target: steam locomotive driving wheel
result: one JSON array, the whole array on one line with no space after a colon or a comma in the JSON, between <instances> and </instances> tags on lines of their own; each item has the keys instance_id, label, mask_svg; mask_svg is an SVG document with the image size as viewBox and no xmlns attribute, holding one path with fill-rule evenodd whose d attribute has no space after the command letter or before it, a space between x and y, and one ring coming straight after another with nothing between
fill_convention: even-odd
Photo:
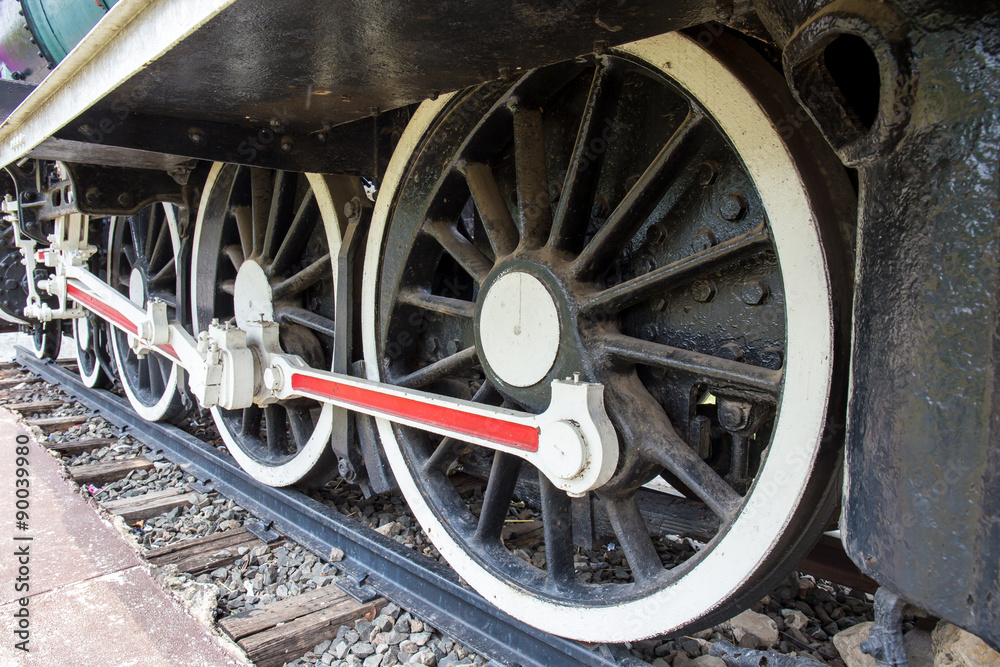
<instances>
[{"instance_id":1,"label":"steam locomotive driving wheel","mask_svg":"<svg viewBox=\"0 0 1000 667\"><path fill-rule=\"evenodd\" d=\"M381 190L367 247L363 301L365 357L370 379L535 413L547 408L552 380L573 376L604 385L604 401L620 442L619 466L610 482L581 498L570 498L525 462L511 456L380 420L379 433L400 488L431 540L467 582L505 611L545 631L589 641L633 640L720 621L748 606L794 564L829 519L838 488L838 445L825 435L843 397L840 305L849 302L849 284L841 260L841 222L830 202L852 197L846 180L821 144L804 130L786 137L777 123L796 109L776 72L749 48L721 37L707 50L686 35L669 34L423 104L403 135ZM509 543L505 525L525 512L542 524L542 550L528 559ZM595 577L580 549L594 536L624 564L615 577ZM487 478L481 497L462 492L448 475L461 467ZM671 533L698 538L693 553L678 559L663 536Z\"/></svg>"},{"instance_id":2,"label":"steam locomotive driving wheel","mask_svg":"<svg viewBox=\"0 0 1000 667\"><path fill-rule=\"evenodd\" d=\"M262 319L279 323L279 344L286 353L297 355L312 367L330 369L333 363L335 261L340 247L340 231L330 192L321 176L219 164L213 168L205 188L195 232L192 313L197 330L205 331L213 320L234 325ZM212 409L213 418L231 454L255 479L273 486L321 484L336 472L336 461L329 443L334 423L332 406L308 399L296 399L237 410Z\"/></svg>"}]
</instances>

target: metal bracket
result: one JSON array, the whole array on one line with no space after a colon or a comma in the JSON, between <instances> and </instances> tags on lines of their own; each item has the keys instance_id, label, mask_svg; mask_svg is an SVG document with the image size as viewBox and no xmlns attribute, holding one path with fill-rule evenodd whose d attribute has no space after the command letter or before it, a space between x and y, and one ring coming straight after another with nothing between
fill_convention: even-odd
<instances>
[{"instance_id":1,"label":"metal bracket","mask_svg":"<svg viewBox=\"0 0 1000 667\"><path fill-rule=\"evenodd\" d=\"M861 650L875 658L877 667L908 667L908 657L906 652L902 630L902 614L907 602L885 587L880 587L876 593L874 606L875 620L869 631L869 639L861 644Z\"/></svg>"},{"instance_id":2,"label":"metal bracket","mask_svg":"<svg viewBox=\"0 0 1000 667\"><path fill-rule=\"evenodd\" d=\"M353 281L355 263L354 259L366 235L364 231L368 217L359 197L354 197L345 206L344 212L349 219L342 241L338 257L336 291L335 345L333 370L338 373L349 374L352 357L354 296ZM354 437L354 413L339 406L334 410L331 446L338 459L338 472L348 482L357 481L358 469L364 464Z\"/></svg>"},{"instance_id":3,"label":"metal bracket","mask_svg":"<svg viewBox=\"0 0 1000 667\"><path fill-rule=\"evenodd\" d=\"M364 604L373 601L379 597L378 592L369 587L365 583L368 578L367 573L356 579L353 575L345 574L346 575L335 580L334 583L342 590L360 603Z\"/></svg>"},{"instance_id":4,"label":"metal bracket","mask_svg":"<svg viewBox=\"0 0 1000 667\"><path fill-rule=\"evenodd\" d=\"M275 531L271 529L273 522L269 520L265 523L261 521L252 521L244 524L245 529L258 538L266 544L271 544L276 542L281 539L281 535Z\"/></svg>"}]
</instances>

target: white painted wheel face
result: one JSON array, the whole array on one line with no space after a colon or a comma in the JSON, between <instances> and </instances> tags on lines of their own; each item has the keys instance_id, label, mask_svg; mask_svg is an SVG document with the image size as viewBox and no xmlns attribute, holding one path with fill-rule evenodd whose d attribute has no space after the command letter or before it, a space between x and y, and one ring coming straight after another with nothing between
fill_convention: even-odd
<instances>
[{"instance_id":1,"label":"white painted wheel face","mask_svg":"<svg viewBox=\"0 0 1000 667\"><path fill-rule=\"evenodd\" d=\"M333 198L323 177L215 164L210 172L200 205L194 234L192 284L193 320L197 331L205 330L213 319L238 323L263 320L280 322L281 330L279 341L286 353L297 354L315 367L332 368L333 337L325 333L333 328L333 288L341 237ZM259 481L275 487L321 483L336 470L336 461L329 444L333 426L333 407L313 401L302 400L232 411L212 408L213 418L227 447L242 468ZM328 254L331 260L300 289L275 296L274 288L284 280L297 276ZM254 215L251 192L266 183L269 216ZM292 222L300 211L311 227L294 232ZM280 203L270 207L276 197Z\"/></svg>"},{"instance_id":2,"label":"white painted wheel face","mask_svg":"<svg viewBox=\"0 0 1000 667\"><path fill-rule=\"evenodd\" d=\"M485 358L495 372L508 384L519 387L527 387L536 384L546 377L556 359L560 340L559 318L557 307L550 293L538 279L525 272L513 271L503 275L491 284L484 298L479 318L479 329Z\"/></svg>"},{"instance_id":3,"label":"white painted wheel face","mask_svg":"<svg viewBox=\"0 0 1000 667\"><path fill-rule=\"evenodd\" d=\"M680 574L662 577L662 587L634 587L640 593L605 596L595 587L592 600L550 594L534 586L526 565L515 559L502 562L510 568L506 572L469 545L463 515L451 516L429 491L428 474L413 457L420 439L410 431L379 419L378 431L397 481L415 515L439 551L470 585L507 613L545 631L584 641L621 642L676 632L703 619L713 619L735 599L753 589L748 583L767 575L796 536L788 527L804 528L804 516L829 482L823 469L814 479L814 468L823 438L833 378L833 298L820 229L824 212L814 209L809 190L795 161L813 159L808 155L793 155L776 125L782 119L770 117L748 84L734 74L740 63L725 64L690 38L671 33L621 47L614 54L646 66L668 79L701 107L731 145L757 192L780 268L785 322L781 384L776 396L770 438L751 487L735 515L698 554L676 569ZM389 345L399 339L388 319L403 269L393 269L386 278L385 262L398 262L400 236L391 236L393 228L401 224L410 198L419 204L407 175L442 126L455 127L440 119L462 98L447 96L421 106L401 139L380 190L367 251L363 292L363 330L365 358L369 379L384 380L387 365L394 363L396 349ZM436 293L421 300L408 296L419 288L410 288L404 302L460 312L453 302L432 301ZM484 352L491 365L505 366L488 347ZM727 286L728 298L741 299L739 288ZM472 226L463 215L459 232ZM424 183L434 179L421 172ZM421 446L433 452L433 443Z\"/></svg>"},{"instance_id":4,"label":"white painted wheel face","mask_svg":"<svg viewBox=\"0 0 1000 667\"><path fill-rule=\"evenodd\" d=\"M95 323L92 317L76 318L72 322L75 353L78 369L81 379L87 387L93 388L103 385L106 378L98 357L100 353L95 346L102 344L101 338L94 329Z\"/></svg>"},{"instance_id":5,"label":"white painted wheel face","mask_svg":"<svg viewBox=\"0 0 1000 667\"><path fill-rule=\"evenodd\" d=\"M178 211L172 204L157 203L147 207L131 218L112 218L109 228L109 246L108 268L109 284L144 309L149 298L158 298L174 305L177 300L177 260L180 244L177 222ZM186 381L184 371L171 361L155 352L139 357L130 348L128 334L115 329L110 333L112 353L123 391L137 414L149 421L176 420L187 411L180 391ZM168 318L173 318L173 306L168 304Z\"/></svg>"}]
</instances>

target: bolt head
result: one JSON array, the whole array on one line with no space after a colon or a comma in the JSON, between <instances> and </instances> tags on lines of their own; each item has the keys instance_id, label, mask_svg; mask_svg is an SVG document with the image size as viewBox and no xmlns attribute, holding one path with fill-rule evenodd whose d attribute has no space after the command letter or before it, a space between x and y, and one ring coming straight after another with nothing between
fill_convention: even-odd
<instances>
[{"instance_id":1,"label":"bolt head","mask_svg":"<svg viewBox=\"0 0 1000 667\"><path fill-rule=\"evenodd\" d=\"M692 252L700 252L709 249L717 243L717 239L712 231L706 228L698 231L695 235L692 241Z\"/></svg>"},{"instance_id":2,"label":"bolt head","mask_svg":"<svg viewBox=\"0 0 1000 667\"><path fill-rule=\"evenodd\" d=\"M691 289L691 293L693 298L697 301L703 303L709 302L714 298L716 291L715 285L712 281L704 280L693 282Z\"/></svg>"},{"instance_id":3,"label":"bolt head","mask_svg":"<svg viewBox=\"0 0 1000 667\"><path fill-rule=\"evenodd\" d=\"M731 342L723 345L719 349L716 356L733 361L741 361L743 357L743 352L740 346L736 343Z\"/></svg>"},{"instance_id":4,"label":"bolt head","mask_svg":"<svg viewBox=\"0 0 1000 667\"><path fill-rule=\"evenodd\" d=\"M280 146L280 150L284 152L290 152L294 147L294 141L291 136L286 136L281 139Z\"/></svg>"},{"instance_id":5,"label":"bolt head","mask_svg":"<svg viewBox=\"0 0 1000 667\"><path fill-rule=\"evenodd\" d=\"M706 161L698 164L695 168L695 182L702 186L708 186L714 184L718 177L719 167L718 163L711 161Z\"/></svg>"},{"instance_id":6,"label":"bolt head","mask_svg":"<svg viewBox=\"0 0 1000 667\"><path fill-rule=\"evenodd\" d=\"M646 241L651 244L658 244L664 241L667 235L665 229L662 224L657 223L650 226L646 234Z\"/></svg>"},{"instance_id":7,"label":"bolt head","mask_svg":"<svg viewBox=\"0 0 1000 667\"><path fill-rule=\"evenodd\" d=\"M720 400L718 403L718 415L720 423L727 431L737 431L746 427L749 423L751 408L750 404L744 401L732 400Z\"/></svg>"},{"instance_id":8,"label":"bolt head","mask_svg":"<svg viewBox=\"0 0 1000 667\"><path fill-rule=\"evenodd\" d=\"M719 212L719 216L723 219L732 222L740 221L744 216L746 212L746 206L743 197L740 193L733 193L725 198L720 205Z\"/></svg>"},{"instance_id":9,"label":"bolt head","mask_svg":"<svg viewBox=\"0 0 1000 667\"><path fill-rule=\"evenodd\" d=\"M765 301L769 293L768 285L762 281L749 281L744 284L741 293L741 299L747 305L760 305Z\"/></svg>"}]
</instances>

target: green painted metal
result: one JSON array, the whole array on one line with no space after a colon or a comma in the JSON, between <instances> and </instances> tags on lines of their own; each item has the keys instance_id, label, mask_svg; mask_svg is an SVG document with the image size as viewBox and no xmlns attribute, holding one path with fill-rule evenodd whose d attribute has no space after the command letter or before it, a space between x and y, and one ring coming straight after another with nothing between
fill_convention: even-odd
<instances>
[{"instance_id":1,"label":"green painted metal","mask_svg":"<svg viewBox=\"0 0 1000 667\"><path fill-rule=\"evenodd\" d=\"M118 0L21 0L23 11L39 49L47 60L54 65L61 61L86 35Z\"/></svg>"}]
</instances>

